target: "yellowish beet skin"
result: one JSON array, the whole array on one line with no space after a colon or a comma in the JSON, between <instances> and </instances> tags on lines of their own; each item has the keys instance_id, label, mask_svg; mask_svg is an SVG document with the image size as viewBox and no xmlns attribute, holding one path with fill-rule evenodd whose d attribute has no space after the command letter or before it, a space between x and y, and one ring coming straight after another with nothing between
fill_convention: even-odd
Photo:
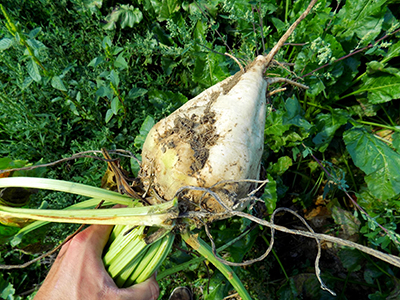
<instances>
[{"instance_id":1,"label":"yellowish beet skin","mask_svg":"<svg viewBox=\"0 0 400 300\"><path fill-rule=\"evenodd\" d=\"M266 95L267 83L262 76L266 65L264 56L258 56L250 65L246 72L240 72L211 87L186 103L176 111L156 124L149 133L145 141L142 152L142 165L141 176L145 186L151 185L160 196L167 200L171 200L180 187L187 186L210 187L219 182L225 180L259 179L261 157L263 152L266 105ZM244 197L249 191L250 183L241 183L224 186L224 193L234 193L238 197ZM191 192L193 197L200 197L202 193Z\"/></svg>"}]
</instances>

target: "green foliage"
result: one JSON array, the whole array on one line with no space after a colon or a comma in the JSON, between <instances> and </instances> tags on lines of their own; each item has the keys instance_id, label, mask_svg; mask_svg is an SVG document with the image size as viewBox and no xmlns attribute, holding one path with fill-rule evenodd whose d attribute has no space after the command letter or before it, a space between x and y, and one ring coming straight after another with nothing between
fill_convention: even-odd
<instances>
[{"instance_id":1,"label":"green foliage","mask_svg":"<svg viewBox=\"0 0 400 300\"><path fill-rule=\"evenodd\" d=\"M96 0L49 1L4 0L0 17L0 153L3 162L50 162L82 151L119 148L128 150L139 156L145 137L153 124L176 109L201 91L235 73L239 68L236 62L223 54L228 51L244 65L261 53L267 53L308 4L307 0L278 2L269 0L259 2L218 0L189 2L177 0L159 1L142 0L133 2ZM340 3L324 0L318 2L305 21L301 23L274 59L291 65L275 65L265 74L300 81L310 87L306 92L286 85L287 91L272 96L266 121L263 163L269 180L263 196L269 214L280 205L299 207L307 211L312 210L321 195L328 203L331 226L357 233L364 243L398 256L398 213L400 202L399 156L400 146L399 114L400 78L398 58L400 52L398 7L390 1L347 1ZM399 274L391 266L369 262L359 271L346 256L362 261L355 253L340 252L339 256L349 274L356 274L367 281L369 298L376 299L395 293L394 283ZM46 177L61 178L99 186L105 169L104 163L87 158L47 169ZM314 281L301 274L289 274L289 281L280 272L266 272L271 282L286 282L281 286L267 286L278 295L292 298L310 295L328 297L322 292L313 292ZM31 198L31 206L65 207L77 201L74 197L39 192ZM1 292L8 288L6 297L23 292L30 284L19 286L20 273L5 273L0 280ZM213 235L223 244L241 225L231 220L213 226ZM239 260L254 255L251 239L225 253L230 259ZM206 285L204 265L197 265L184 274L199 288ZM212 276L209 298L217 299L229 289L214 272ZM58 224L45 242L56 243L70 232ZM136 160L121 160L125 168L137 175L138 167ZM13 232L0 226L1 241L8 241ZM366 212L361 213L354 210L354 205L344 192L348 192ZM299 285L308 281L310 294L302 293ZM40 241L33 238L13 243L27 245ZM10 249L0 245L0 254ZM250 271L243 271L246 277L252 280ZM379 286L379 293L370 289Z\"/></svg>"},{"instance_id":2,"label":"green foliage","mask_svg":"<svg viewBox=\"0 0 400 300\"><path fill-rule=\"evenodd\" d=\"M384 201L394 197L400 194L400 176L398 171L400 168L400 155L394 151L385 143L381 141L363 129L357 128L352 128L344 133L344 139L347 148L353 160L355 165L365 172L366 175L365 180L372 194L376 197Z\"/></svg>"}]
</instances>

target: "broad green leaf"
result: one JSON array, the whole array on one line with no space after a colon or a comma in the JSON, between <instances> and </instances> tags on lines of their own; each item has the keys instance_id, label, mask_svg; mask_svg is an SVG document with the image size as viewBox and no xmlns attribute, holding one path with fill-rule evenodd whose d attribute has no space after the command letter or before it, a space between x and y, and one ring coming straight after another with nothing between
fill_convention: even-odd
<instances>
[{"instance_id":1,"label":"broad green leaf","mask_svg":"<svg viewBox=\"0 0 400 300\"><path fill-rule=\"evenodd\" d=\"M96 92L96 96L101 97L106 97L110 99L110 100L113 99L113 92L111 88L107 86L100 86L98 90Z\"/></svg>"},{"instance_id":2,"label":"broad green leaf","mask_svg":"<svg viewBox=\"0 0 400 300\"><path fill-rule=\"evenodd\" d=\"M206 300L223 299L231 287L231 286L228 281L227 283L225 278L219 271L215 272L210 281L209 286L209 293L207 292L204 293L204 299Z\"/></svg>"},{"instance_id":3,"label":"broad green leaf","mask_svg":"<svg viewBox=\"0 0 400 300\"><path fill-rule=\"evenodd\" d=\"M4 38L0 40L0 51L5 50L11 47L13 43L13 40L8 38Z\"/></svg>"},{"instance_id":4,"label":"broad green leaf","mask_svg":"<svg viewBox=\"0 0 400 300\"><path fill-rule=\"evenodd\" d=\"M367 97L369 103L373 104L377 104L384 103L390 101L394 99L400 98L400 70L392 67L384 68L382 63L374 61L367 65L368 67L367 71L370 73L362 78L362 83L359 88L359 89L347 95L348 96L366 93Z\"/></svg>"},{"instance_id":5,"label":"broad green leaf","mask_svg":"<svg viewBox=\"0 0 400 300\"><path fill-rule=\"evenodd\" d=\"M114 63L114 66L120 70L124 70L124 69L128 68L128 66L127 62L123 56L123 53L120 53L116 59Z\"/></svg>"},{"instance_id":6,"label":"broad green leaf","mask_svg":"<svg viewBox=\"0 0 400 300\"><path fill-rule=\"evenodd\" d=\"M25 41L27 42L27 44L35 50L41 50L47 49L47 48L41 41L34 39L29 39ZM37 52L35 51L35 55Z\"/></svg>"},{"instance_id":7,"label":"broad green leaf","mask_svg":"<svg viewBox=\"0 0 400 300\"><path fill-rule=\"evenodd\" d=\"M291 158L287 156L283 156L282 158L281 156L275 164L270 164L270 165L267 172L268 174L277 175L282 175L289 167L293 165L293 162Z\"/></svg>"},{"instance_id":8,"label":"broad green leaf","mask_svg":"<svg viewBox=\"0 0 400 300\"><path fill-rule=\"evenodd\" d=\"M42 29L41 27L37 27L35 28L29 32L29 35L30 39L34 39L41 31Z\"/></svg>"},{"instance_id":9,"label":"broad green leaf","mask_svg":"<svg viewBox=\"0 0 400 300\"><path fill-rule=\"evenodd\" d=\"M109 36L105 36L102 42L102 45L103 49L107 49L105 48L110 47L112 46L112 44L111 40Z\"/></svg>"},{"instance_id":10,"label":"broad green leaf","mask_svg":"<svg viewBox=\"0 0 400 300\"><path fill-rule=\"evenodd\" d=\"M379 76L366 76L364 80L361 88L357 92L359 93L364 92L368 92L367 97L370 103L375 104L382 103L390 101L394 99L400 98L400 76L393 75L380 73Z\"/></svg>"},{"instance_id":11,"label":"broad green leaf","mask_svg":"<svg viewBox=\"0 0 400 300\"><path fill-rule=\"evenodd\" d=\"M170 91L169 91L152 90L148 92L149 101L158 109L162 110L163 109L176 109L187 101L187 97L186 97L180 93L174 93Z\"/></svg>"},{"instance_id":12,"label":"broad green leaf","mask_svg":"<svg viewBox=\"0 0 400 300\"><path fill-rule=\"evenodd\" d=\"M360 226L361 222L349 211L343 209L337 206L333 206L331 210L332 210L332 216L335 221L336 224L340 225L341 228L346 238L348 238L353 235L357 234L359 231Z\"/></svg>"},{"instance_id":13,"label":"broad green leaf","mask_svg":"<svg viewBox=\"0 0 400 300\"><path fill-rule=\"evenodd\" d=\"M140 128L140 130L139 135L135 137L134 144L136 148L141 149L147 136L147 135L155 123L155 121L152 116L148 115L142 124Z\"/></svg>"},{"instance_id":14,"label":"broad green leaf","mask_svg":"<svg viewBox=\"0 0 400 300\"><path fill-rule=\"evenodd\" d=\"M230 75L227 68L224 64L226 60L223 56L211 52L207 53L203 53L196 58L195 65L193 72L193 81L200 84L205 87L209 87L221 81L226 78ZM226 50L222 49L220 52L224 52Z\"/></svg>"},{"instance_id":15,"label":"broad green leaf","mask_svg":"<svg viewBox=\"0 0 400 300\"><path fill-rule=\"evenodd\" d=\"M89 66L95 67L102 63L103 61L104 63L104 57L102 56L98 56L100 57L96 57L93 59L91 61L88 65Z\"/></svg>"},{"instance_id":16,"label":"broad green leaf","mask_svg":"<svg viewBox=\"0 0 400 300\"><path fill-rule=\"evenodd\" d=\"M77 2L72 2L75 3L75 9L80 12L86 12L89 10L91 14L92 14L99 10L102 6L103 0L85 0ZM79 2L79 6L78 4Z\"/></svg>"},{"instance_id":17,"label":"broad green leaf","mask_svg":"<svg viewBox=\"0 0 400 300\"><path fill-rule=\"evenodd\" d=\"M54 87L56 89L63 91L67 91L67 90L62 80L59 76L53 76L51 82L52 87Z\"/></svg>"},{"instance_id":18,"label":"broad green leaf","mask_svg":"<svg viewBox=\"0 0 400 300\"><path fill-rule=\"evenodd\" d=\"M150 0L151 4L158 15L157 20L161 22L166 20L169 19L172 14L180 9L180 1L176 0Z\"/></svg>"},{"instance_id":19,"label":"broad green leaf","mask_svg":"<svg viewBox=\"0 0 400 300\"><path fill-rule=\"evenodd\" d=\"M289 124L283 124L283 117L285 113L283 110L278 110L273 113L268 114L266 123L265 134L267 135L271 135L282 136L284 132L285 132L289 129L291 125Z\"/></svg>"},{"instance_id":20,"label":"broad green leaf","mask_svg":"<svg viewBox=\"0 0 400 300\"><path fill-rule=\"evenodd\" d=\"M124 10L120 17L121 25L122 28L128 27L132 28L133 27L135 23L140 23L140 22L143 18L142 12L137 8L132 7L131 5L127 5L127 9ZM124 7L124 5L120 7Z\"/></svg>"},{"instance_id":21,"label":"broad green leaf","mask_svg":"<svg viewBox=\"0 0 400 300\"><path fill-rule=\"evenodd\" d=\"M110 73L109 78L115 88L118 88L120 81L118 72L114 70L113 69Z\"/></svg>"},{"instance_id":22,"label":"broad green leaf","mask_svg":"<svg viewBox=\"0 0 400 300\"><path fill-rule=\"evenodd\" d=\"M349 272L353 272L357 271L361 269L361 265L364 258L363 254L359 251L345 248L346 249L340 249L339 254L340 261L342 262L344 268L346 268ZM340 223L337 224L341 225Z\"/></svg>"},{"instance_id":23,"label":"broad green leaf","mask_svg":"<svg viewBox=\"0 0 400 300\"><path fill-rule=\"evenodd\" d=\"M121 107L121 105L120 101L118 97L114 97L111 103L111 109L114 115L117 115L118 112Z\"/></svg>"},{"instance_id":24,"label":"broad green leaf","mask_svg":"<svg viewBox=\"0 0 400 300\"><path fill-rule=\"evenodd\" d=\"M21 89L23 90L27 89L34 80L29 76L27 76L24 80L22 84L21 85Z\"/></svg>"},{"instance_id":25,"label":"broad green leaf","mask_svg":"<svg viewBox=\"0 0 400 300\"><path fill-rule=\"evenodd\" d=\"M395 132L394 134L393 132L392 139L393 139L392 144L394 148L395 148L398 153L400 153L400 132Z\"/></svg>"},{"instance_id":26,"label":"broad green leaf","mask_svg":"<svg viewBox=\"0 0 400 300\"><path fill-rule=\"evenodd\" d=\"M285 107L287 112L284 116L283 119L283 123L286 124L291 124L296 126L306 131L311 130L309 129L313 126L304 118L304 113L302 109L298 100L294 97L293 98L289 98L286 100Z\"/></svg>"},{"instance_id":27,"label":"broad green leaf","mask_svg":"<svg viewBox=\"0 0 400 300\"><path fill-rule=\"evenodd\" d=\"M113 54L114 56L119 54L120 52L124 50L124 48L120 47L114 47L112 52L112 56Z\"/></svg>"},{"instance_id":28,"label":"broad green leaf","mask_svg":"<svg viewBox=\"0 0 400 300\"><path fill-rule=\"evenodd\" d=\"M393 58L400 56L400 41L398 41L398 42L390 46L388 51L383 61L384 62L386 62Z\"/></svg>"},{"instance_id":29,"label":"broad green leaf","mask_svg":"<svg viewBox=\"0 0 400 300\"><path fill-rule=\"evenodd\" d=\"M359 39L363 40L361 44L366 44L377 37L381 31L383 22L383 17L387 9L387 0L378 0L374 1L368 0L360 0L356 1L346 1L344 6L340 10L336 17L332 31L336 36L346 40L352 39L354 33Z\"/></svg>"},{"instance_id":30,"label":"broad green leaf","mask_svg":"<svg viewBox=\"0 0 400 300\"><path fill-rule=\"evenodd\" d=\"M27 61L27 67L28 73L34 81L39 82L40 82L41 78L42 78L39 71L37 64L32 60L34 59L31 59Z\"/></svg>"},{"instance_id":31,"label":"broad green leaf","mask_svg":"<svg viewBox=\"0 0 400 300\"><path fill-rule=\"evenodd\" d=\"M127 98L131 99L135 99L144 95L148 92L146 89L142 88L133 87L129 92L127 96Z\"/></svg>"},{"instance_id":32,"label":"broad green leaf","mask_svg":"<svg viewBox=\"0 0 400 300\"><path fill-rule=\"evenodd\" d=\"M15 290L12 284L4 279L3 277L3 273L1 273L0 276L0 298L6 300L11 300L15 299L14 294L15 294Z\"/></svg>"},{"instance_id":33,"label":"broad green leaf","mask_svg":"<svg viewBox=\"0 0 400 300\"><path fill-rule=\"evenodd\" d=\"M0 225L0 243L5 244L7 240L10 240L12 236L16 234L18 232L19 228L6 226L1 224ZM1 256L0 258L0 264L1 262Z\"/></svg>"},{"instance_id":34,"label":"broad green leaf","mask_svg":"<svg viewBox=\"0 0 400 300\"><path fill-rule=\"evenodd\" d=\"M140 22L143 18L142 12L137 8L135 8L131 5L127 4L129 5L122 5L119 7L113 10L106 18L106 20L107 24L102 27L106 30L112 30L116 28L116 22L120 22L122 28L128 27L132 28L135 24L140 23Z\"/></svg>"},{"instance_id":35,"label":"broad green leaf","mask_svg":"<svg viewBox=\"0 0 400 300\"><path fill-rule=\"evenodd\" d=\"M271 20L278 32L280 35L283 31L283 34L287 29L288 26L282 21L280 19L272 17Z\"/></svg>"},{"instance_id":36,"label":"broad green leaf","mask_svg":"<svg viewBox=\"0 0 400 300\"><path fill-rule=\"evenodd\" d=\"M303 117L304 113L300 106L296 98L288 98L285 103L284 107L268 114L266 121L265 134L265 145L275 152L279 151L282 146L288 146L286 147L294 146L305 139L309 135L312 125Z\"/></svg>"},{"instance_id":37,"label":"broad green leaf","mask_svg":"<svg viewBox=\"0 0 400 300\"><path fill-rule=\"evenodd\" d=\"M347 123L350 116L346 110L340 109L333 109L330 114L319 114L316 118L317 121L316 126L318 134L313 138L313 142L315 143L316 147L319 151L324 152L327 148L332 140L336 131L343 125Z\"/></svg>"},{"instance_id":38,"label":"broad green leaf","mask_svg":"<svg viewBox=\"0 0 400 300\"><path fill-rule=\"evenodd\" d=\"M276 207L276 203L278 199L277 190L277 184L276 182L270 174L267 174L268 182L261 197L262 200L264 200L267 210L269 214L272 214Z\"/></svg>"},{"instance_id":39,"label":"broad green leaf","mask_svg":"<svg viewBox=\"0 0 400 300\"><path fill-rule=\"evenodd\" d=\"M110 121L114 114L112 110L113 109L108 109L105 117L105 122L108 123Z\"/></svg>"},{"instance_id":40,"label":"broad green leaf","mask_svg":"<svg viewBox=\"0 0 400 300\"><path fill-rule=\"evenodd\" d=\"M374 137L374 136L362 128L353 128L346 131L343 136L347 149L351 156L356 166L366 173L365 180L372 194L379 199L386 200L400 194L400 154L391 149L388 145Z\"/></svg>"},{"instance_id":41,"label":"broad green leaf","mask_svg":"<svg viewBox=\"0 0 400 300\"><path fill-rule=\"evenodd\" d=\"M297 290L294 279L293 277L290 277L288 281L287 281L281 286L277 292L277 295L278 299L284 299L291 300L295 300L300 298L299 296L300 292Z\"/></svg>"}]
</instances>

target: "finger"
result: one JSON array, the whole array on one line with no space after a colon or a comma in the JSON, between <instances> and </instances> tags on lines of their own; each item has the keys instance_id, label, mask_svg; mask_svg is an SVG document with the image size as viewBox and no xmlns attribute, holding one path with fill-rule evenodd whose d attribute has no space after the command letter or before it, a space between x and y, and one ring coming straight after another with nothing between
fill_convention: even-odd
<instances>
[{"instance_id":1,"label":"finger","mask_svg":"<svg viewBox=\"0 0 400 300\"><path fill-rule=\"evenodd\" d=\"M122 290L127 293L126 295L126 299L145 300L155 300L158 298L159 294L159 286L154 273L150 278L143 282Z\"/></svg>"}]
</instances>

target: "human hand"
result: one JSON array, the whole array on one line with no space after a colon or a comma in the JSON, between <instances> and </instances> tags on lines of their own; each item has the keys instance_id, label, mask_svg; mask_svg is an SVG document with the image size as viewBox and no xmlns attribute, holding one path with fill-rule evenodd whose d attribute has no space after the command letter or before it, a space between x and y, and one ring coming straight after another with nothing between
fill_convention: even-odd
<instances>
[{"instance_id":1,"label":"human hand","mask_svg":"<svg viewBox=\"0 0 400 300\"><path fill-rule=\"evenodd\" d=\"M102 259L102 252L110 234L112 226L98 225L92 225L75 236L62 247L50 271L41 287L34 298L34 300L96 300L100 299L109 300L154 300L158 298L159 294L159 287L154 275L143 283L137 284L127 288L118 288L105 269Z\"/></svg>"}]
</instances>

